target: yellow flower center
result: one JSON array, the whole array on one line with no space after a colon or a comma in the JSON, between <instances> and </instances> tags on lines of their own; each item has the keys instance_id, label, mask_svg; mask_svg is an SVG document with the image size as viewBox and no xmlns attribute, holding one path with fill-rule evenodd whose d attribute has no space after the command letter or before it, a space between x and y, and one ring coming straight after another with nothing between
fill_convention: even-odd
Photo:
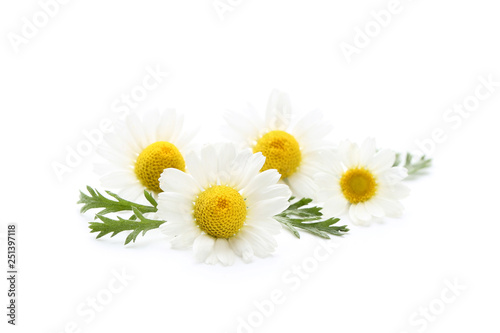
<instances>
[{"instance_id":1,"label":"yellow flower center","mask_svg":"<svg viewBox=\"0 0 500 333\"><path fill-rule=\"evenodd\" d=\"M221 185L209 187L199 195L194 204L194 217L201 230L205 232L209 235L218 238L228 238L236 234L241 228L246 220L247 210L246 204L244 199L239 192L229 186Z\"/></svg>"},{"instance_id":2,"label":"yellow flower center","mask_svg":"<svg viewBox=\"0 0 500 333\"><path fill-rule=\"evenodd\" d=\"M376 194L377 188L377 183L375 178L373 174L369 171L363 168L348 169L342 176L340 180L340 184L343 194L347 200L351 203L355 204L366 201L370 199Z\"/></svg>"},{"instance_id":3,"label":"yellow flower center","mask_svg":"<svg viewBox=\"0 0 500 333\"><path fill-rule=\"evenodd\" d=\"M302 156L299 144L293 136L286 132L278 130L275 130L267 133L258 140L253 150L253 153L260 152L267 158L261 172L270 169L276 169L281 175L281 179L289 177L296 172L301 162Z\"/></svg>"},{"instance_id":4,"label":"yellow flower center","mask_svg":"<svg viewBox=\"0 0 500 333\"><path fill-rule=\"evenodd\" d=\"M141 152L136 161L134 171L141 184L149 190L158 193L163 192L159 186L159 178L163 171L168 168L175 168L185 172L185 162L183 157L175 145L168 142L160 141L152 144L147 147Z\"/></svg>"}]
</instances>

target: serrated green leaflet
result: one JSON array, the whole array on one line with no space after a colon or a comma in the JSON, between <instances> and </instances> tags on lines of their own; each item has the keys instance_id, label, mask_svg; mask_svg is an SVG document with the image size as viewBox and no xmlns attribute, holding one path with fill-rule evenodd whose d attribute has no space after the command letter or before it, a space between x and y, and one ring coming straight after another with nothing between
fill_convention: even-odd
<instances>
[{"instance_id":1,"label":"serrated green leaflet","mask_svg":"<svg viewBox=\"0 0 500 333\"><path fill-rule=\"evenodd\" d=\"M81 213L84 213L90 209L99 208L105 208L96 214L104 215L117 212L126 211L132 211L132 208L136 208L139 212L144 213L156 212L157 203L148 191L144 191L145 198L154 206L147 206L138 204L128 201L109 191L106 191L107 194L117 200L114 200L107 198L97 191L88 186L86 187L90 195L87 195L80 191L80 199L76 204L82 204Z\"/></svg>"},{"instance_id":2,"label":"serrated green leaflet","mask_svg":"<svg viewBox=\"0 0 500 333\"><path fill-rule=\"evenodd\" d=\"M350 230L345 226L333 226L341 219L335 218L331 218L321 221L323 215L320 207L304 207L311 203L313 199L304 198L292 203L285 211L273 217L279 222L288 230L294 234L298 238L300 238L300 234L296 228L299 228L319 237L329 239L330 235L341 236ZM293 197L290 199L291 203L294 199Z\"/></svg>"},{"instance_id":3,"label":"serrated green leaflet","mask_svg":"<svg viewBox=\"0 0 500 333\"><path fill-rule=\"evenodd\" d=\"M116 220L104 216L100 214L96 214L96 218L100 219L103 222L89 222L89 228L91 229L91 233L98 232L100 233L95 238L100 238L111 233L111 237L112 237L121 232L126 231L132 231L127 237L125 241L125 245L133 241L134 243L138 235L142 232L143 237L147 231L155 229L165 222L165 221L154 220L146 218L142 214L137 208L133 207L134 216L136 216L139 220L124 219L118 216Z\"/></svg>"}]
</instances>

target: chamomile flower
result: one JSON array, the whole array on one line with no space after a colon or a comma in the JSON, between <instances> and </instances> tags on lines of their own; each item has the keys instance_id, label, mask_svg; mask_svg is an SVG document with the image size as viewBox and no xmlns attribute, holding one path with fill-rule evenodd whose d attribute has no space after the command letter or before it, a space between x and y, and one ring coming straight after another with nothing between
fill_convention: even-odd
<instances>
[{"instance_id":1,"label":"chamomile flower","mask_svg":"<svg viewBox=\"0 0 500 333\"><path fill-rule=\"evenodd\" d=\"M395 153L389 150L376 151L375 140L367 138L361 146L346 141L341 143L337 152L324 152L325 172L316 175L318 187L318 199L324 202L324 213L333 216L339 216L348 211L352 222L359 225L367 225L375 217L396 217L402 215L403 207L399 200L409 195L409 188L401 182L407 175L407 170L402 167L394 167Z\"/></svg>"},{"instance_id":2,"label":"chamomile flower","mask_svg":"<svg viewBox=\"0 0 500 333\"><path fill-rule=\"evenodd\" d=\"M161 192L159 184L159 178L164 169L175 168L181 171L186 171L184 156L190 151L190 142L193 138L193 134L186 134L183 130L183 117L174 110L169 109L164 112L152 111L146 113L141 120L135 113L129 114L122 125L112 134L105 138L106 144L98 150L99 154L106 159L108 163L96 165L96 172L102 175L101 182L103 186L113 189L126 199L134 200L141 196L145 189L155 195Z\"/></svg>"},{"instance_id":3,"label":"chamomile flower","mask_svg":"<svg viewBox=\"0 0 500 333\"><path fill-rule=\"evenodd\" d=\"M253 154L249 148L238 152L233 144L217 146L207 146L201 149L200 155L193 153L186 158L186 165L189 170L189 174L173 168L165 170L160 178L160 186L163 191L158 197L158 216L168 221L159 227L169 239L173 248L192 248L196 259L202 262L213 264L220 262L225 265L232 265L238 255L247 263L253 256L266 257L278 246L273 236L281 230L281 225L272 217L286 210L291 193L286 185L278 183L280 176L275 169L259 173L266 160L261 153Z\"/></svg>"},{"instance_id":4,"label":"chamomile flower","mask_svg":"<svg viewBox=\"0 0 500 333\"><path fill-rule=\"evenodd\" d=\"M246 114L231 112L225 114L225 119L231 130L228 134L232 140L252 149L254 153L261 152L266 158L262 171L276 169L281 175L282 182L288 184L295 195L303 197L312 197L315 193L314 175L318 172L320 164L319 152L327 146L323 139L331 130L330 125L324 122L322 113L318 111L311 112L292 124L292 118L290 102L287 94L275 90L271 93L264 120L250 107Z\"/></svg>"}]
</instances>

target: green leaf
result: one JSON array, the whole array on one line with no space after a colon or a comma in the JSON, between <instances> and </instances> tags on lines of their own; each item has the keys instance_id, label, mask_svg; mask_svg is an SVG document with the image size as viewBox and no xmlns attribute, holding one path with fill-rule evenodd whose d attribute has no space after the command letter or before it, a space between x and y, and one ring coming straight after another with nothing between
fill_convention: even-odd
<instances>
[{"instance_id":1,"label":"green leaf","mask_svg":"<svg viewBox=\"0 0 500 333\"><path fill-rule=\"evenodd\" d=\"M131 211L135 208L142 213L149 213L157 211L157 203L148 191L143 192L146 198L153 206L148 206L139 204L126 200L115 194L109 191L105 192L115 200L107 198L97 191L88 186L87 187L90 196L80 191L80 200L76 203L82 204L81 213L84 213L91 209L104 208L96 214L102 215L106 215L106 214L124 211Z\"/></svg>"},{"instance_id":2,"label":"green leaf","mask_svg":"<svg viewBox=\"0 0 500 333\"><path fill-rule=\"evenodd\" d=\"M113 237L120 232L131 231L125 241L125 246L132 241L135 242L140 233L144 236L147 231L159 228L165 221L148 219L136 208L132 208L134 215L140 220L124 219L118 216L116 220L104 216L100 214L96 214L96 217L103 222L89 222L89 228L91 229L91 233L100 232L96 237L97 239L109 234Z\"/></svg>"},{"instance_id":3,"label":"green leaf","mask_svg":"<svg viewBox=\"0 0 500 333\"><path fill-rule=\"evenodd\" d=\"M424 155L419 158L415 158L415 156L409 153L405 153L404 162L403 164L402 157L401 153L396 154L396 158L395 162L393 166L401 166L405 167L408 171L408 176L416 176L421 174L423 170L430 168L433 160L429 158Z\"/></svg>"},{"instance_id":4,"label":"green leaf","mask_svg":"<svg viewBox=\"0 0 500 333\"><path fill-rule=\"evenodd\" d=\"M313 200L308 198L304 198L292 203L285 211L273 217L279 222L288 230L298 238L300 238L300 234L297 229L298 228L308 232L319 237L329 239L330 235L341 236L350 230L345 226L334 226L340 219L334 217L321 221L323 217L322 208L317 206L307 207ZM291 203L295 198L292 197L290 200Z\"/></svg>"}]
</instances>

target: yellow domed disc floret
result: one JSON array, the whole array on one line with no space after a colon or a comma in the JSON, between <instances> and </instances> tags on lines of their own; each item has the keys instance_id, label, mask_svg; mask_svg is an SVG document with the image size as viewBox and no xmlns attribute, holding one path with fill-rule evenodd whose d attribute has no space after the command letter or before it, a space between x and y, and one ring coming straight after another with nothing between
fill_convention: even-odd
<instances>
[{"instance_id":1,"label":"yellow domed disc floret","mask_svg":"<svg viewBox=\"0 0 500 333\"><path fill-rule=\"evenodd\" d=\"M134 171L141 184L149 190L158 193L163 192L159 186L159 178L163 171L168 168L175 168L185 172L185 162L183 157L175 145L168 142L160 141L152 144L147 147L141 152L136 161Z\"/></svg>"},{"instance_id":2,"label":"yellow domed disc floret","mask_svg":"<svg viewBox=\"0 0 500 333\"><path fill-rule=\"evenodd\" d=\"M373 197L376 193L377 189L377 183L375 178L373 174L369 171L363 168L354 168L346 171L342 176L340 180L340 184L342 192L345 198L351 203L355 204L367 201Z\"/></svg>"},{"instance_id":3,"label":"yellow domed disc floret","mask_svg":"<svg viewBox=\"0 0 500 333\"><path fill-rule=\"evenodd\" d=\"M200 229L209 235L218 238L229 238L237 233L241 228L246 220L247 210L246 204L244 199L238 191L228 186L222 185L219 185L208 188L199 195L194 204L194 217Z\"/></svg>"},{"instance_id":4,"label":"yellow domed disc floret","mask_svg":"<svg viewBox=\"0 0 500 333\"><path fill-rule=\"evenodd\" d=\"M261 172L270 169L276 169L281 175L281 179L286 178L295 173L300 165L302 158L300 147L295 138L290 134L286 132L278 130L267 132L258 140L253 150L254 153L260 152L267 158Z\"/></svg>"}]
</instances>

